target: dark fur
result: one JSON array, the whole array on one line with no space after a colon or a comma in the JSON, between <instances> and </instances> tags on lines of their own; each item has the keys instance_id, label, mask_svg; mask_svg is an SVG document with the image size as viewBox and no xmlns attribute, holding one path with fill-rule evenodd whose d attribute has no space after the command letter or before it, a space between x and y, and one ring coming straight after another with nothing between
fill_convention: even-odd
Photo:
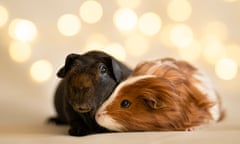
<instances>
[{"instance_id":1,"label":"dark fur","mask_svg":"<svg viewBox=\"0 0 240 144\"><path fill-rule=\"evenodd\" d=\"M49 120L58 124L70 124L69 134L75 136L80 136L95 133L103 132L107 132L107 130L99 126L96 122L94 118L96 111L100 106L110 95L116 86L130 75L131 71L129 68L109 55L105 53L96 51L92 51L82 55L76 54L71 54L67 56L64 67L60 69L56 76L63 78L59 84L56 90L54 103L57 114L57 116Z\"/></svg>"}]
</instances>

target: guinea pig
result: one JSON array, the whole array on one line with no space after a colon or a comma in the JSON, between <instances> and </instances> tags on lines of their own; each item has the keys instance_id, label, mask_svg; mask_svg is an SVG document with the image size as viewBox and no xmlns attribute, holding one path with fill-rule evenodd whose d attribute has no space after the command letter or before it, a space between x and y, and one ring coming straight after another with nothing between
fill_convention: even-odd
<instances>
[{"instance_id":1,"label":"guinea pig","mask_svg":"<svg viewBox=\"0 0 240 144\"><path fill-rule=\"evenodd\" d=\"M189 131L201 125L204 125L210 122L218 122L223 118L224 113L219 96L213 87L208 77L195 67L184 61L180 61L170 58L165 58L157 60L144 62L136 66L130 77L117 86L117 87L111 95L102 105L98 110L95 116L97 123L101 126L113 131Z\"/></svg>"},{"instance_id":2,"label":"guinea pig","mask_svg":"<svg viewBox=\"0 0 240 144\"><path fill-rule=\"evenodd\" d=\"M49 121L60 125L63 124L70 124L69 134L75 136L81 136L94 133L107 132L105 128L100 127L95 120L95 115L96 111L100 106L110 95L118 84L129 76L132 71L125 65L117 60L113 57L103 52L97 51L91 51L82 55L76 54L69 54L66 58L64 67L59 70L57 74L58 77L62 78L56 90L54 98L54 102L57 116L49 119Z\"/></svg>"}]
</instances>

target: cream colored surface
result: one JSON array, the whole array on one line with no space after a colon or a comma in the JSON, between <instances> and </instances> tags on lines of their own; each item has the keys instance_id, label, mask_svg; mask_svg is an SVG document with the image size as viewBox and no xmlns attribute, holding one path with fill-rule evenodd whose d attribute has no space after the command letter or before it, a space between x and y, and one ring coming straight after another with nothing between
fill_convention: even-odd
<instances>
[{"instance_id":1,"label":"cream colored surface","mask_svg":"<svg viewBox=\"0 0 240 144\"><path fill-rule=\"evenodd\" d=\"M240 124L239 105L240 97L229 97L223 101L225 105L227 113L227 117L223 122L202 127L192 132L150 132L128 133L112 133L91 135L83 137L72 137L67 134L68 126L57 126L44 123L46 119L49 116L48 111L42 112L44 109L44 103L37 101L23 100L19 100L19 104L14 103L9 101L4 103L2 99L0 103L1 107L0 112L1 112L0 135L0 144L10 144L14 143L23 144L36 144L49 143L66 144L64 143L79 144L101 143L108 144L120 144L124 143L133 144L156 144L167 143L178 144L193 143L197 144L208 143L224 144L229 143L234 144L238 144L240 140Z\"/></svg>"}]
</instances>

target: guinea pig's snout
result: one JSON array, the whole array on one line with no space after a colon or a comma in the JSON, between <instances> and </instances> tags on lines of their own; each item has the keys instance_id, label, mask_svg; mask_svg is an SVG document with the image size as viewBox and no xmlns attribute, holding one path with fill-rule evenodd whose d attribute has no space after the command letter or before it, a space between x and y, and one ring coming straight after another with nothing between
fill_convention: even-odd
<instances>
[{"instance_id":1,"label":"guinea pig's snout","mask_svg":"<svg viewBox=\"0 0 240 144\"><path fill-rule=\"evenodd\" d=\"M70 100L70 102L72 106L75 111L80 113L84 113L88 112L92 110L92 108L88 100L89 98L89 92L90 88L86 87L72 87L72 92L73 92L71 96L73 97Z\"/></svg>"},{"instance_id":2,"label":"guinea pig's snout","mask_svg":"<svg viewBox=\"0 0 240 144\"><path fill-rule=\"evenodd\" d=\"M74 107L74 110L81 113L85 113L91 111L91 108L89 104L85 103L79 105L75 105Z\"/></svg>"},{"instance_id":3,"label":"guinea pig's snout","mask_svg":"<svg viewBox=\"0 0 240 144\"><path fill-rule=\"evenodd\" d=\"M95 118L96 121L101 121L99 120L103 119L104 115L105 117L106 111L102 111L98 110L96 113Z\"/></svg>"},{"instance_id":4,"label":"guinea pig's snout","mask_svg":"<svg viewBox=\"0 0 240 144\"><path fill-rule=\"evenodd\" d=\"M96 113L96 114L95 118L98 119L100 118L102 114L100 113Z\"/></svg>"}]
</instances>

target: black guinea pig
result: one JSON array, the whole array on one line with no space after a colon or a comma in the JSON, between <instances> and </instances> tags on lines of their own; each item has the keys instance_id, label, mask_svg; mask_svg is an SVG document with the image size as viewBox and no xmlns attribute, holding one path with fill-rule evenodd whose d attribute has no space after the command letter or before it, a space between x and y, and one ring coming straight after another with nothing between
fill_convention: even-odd
<instances>
[{"instance_id":1,"label":"black guinea pig","mask_svg":"<svg viewBox=\"0 0 240 144\"><path fill-rule=\"evenodd\" d=\"M62 78L56 90L54 98L55 109L58 115L49 119L50 122L54 122L58 125L65 124L70 124L69 134L73 136L81 136L89 134L99 133L108 131L104 128L100 127L96 122L94 117L97 110L101 105L111 94L115 88L120 82L124 80L130 75L132 71L128 67L117 60L113 57L103 52L99 51L91 51L82 55L76 54L69 54L65 61L65 65L58 71L57 76Z\"/></svg>"}]
</instances>

